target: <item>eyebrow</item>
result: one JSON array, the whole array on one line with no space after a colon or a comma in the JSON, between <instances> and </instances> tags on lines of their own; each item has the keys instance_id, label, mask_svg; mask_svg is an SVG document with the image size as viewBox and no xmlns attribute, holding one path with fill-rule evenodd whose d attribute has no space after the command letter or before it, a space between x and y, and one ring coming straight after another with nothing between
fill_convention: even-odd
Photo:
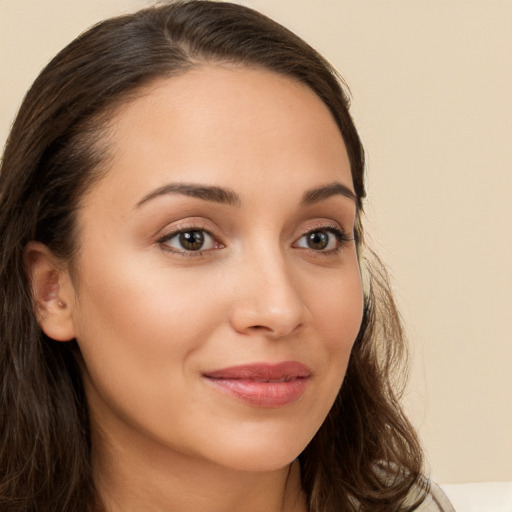
<instances>
[{"instance_id":1,"label":"eyebrow","mask_svg":"<svg viewBox=\"0 0 512 512\"><path fill-rule=\"evenodd\" d=\"M304 194L300 204L303 206L311 205L335 195L341 195L350 199L358 203L358 199L355 193L348 187L338 182L333 182L324 186L306 191Z\"/></svg>"},{"instance_id":2,"label":"eyebrow","mask_svg":"<svg viewBox=\"0 0 512 512\"><path fill-rule=\"evenodd\" d=\"M216 186L212 186L189 184L172 183L161 187L151 192L142 198L136 205L137 208L151 200L159 196L175 193L217 203L238 207L242 204L240 198L234 191Z\"/></svg>"},{"instance_id":3,"label":"eyebrow","mask_svg":"<svg viewBox=\"0 0 512 512\"><path fill-rule=\"evenodd\" d=\"M230 189L216 186L176 183L171 183L158 188L145 196L136 204L136 209L155 198L163 195L174 194L179 194L204 200L236 207L241 207L242 201L237 193ZM304 206L312 205L335 195L341 195L350 199L358 203L358 198L349 187L338 182L334 182L323 186L305 191L299 205Z\"/></svg>"}]
</instances>

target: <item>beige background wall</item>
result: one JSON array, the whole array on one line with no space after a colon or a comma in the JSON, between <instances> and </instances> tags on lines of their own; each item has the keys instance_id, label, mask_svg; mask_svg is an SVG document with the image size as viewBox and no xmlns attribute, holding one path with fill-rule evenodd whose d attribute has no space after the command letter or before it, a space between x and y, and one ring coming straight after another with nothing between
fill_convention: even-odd
<instances>
[{"instance_id":1,"label":"beige background wall","mask_svg":"<svg viewBox=\"0 0 512 512\"><path fill-rule=\"evenodd\" d=\"M406 403L425 445L434 477L441 482L512 480L512 70L512 2L495 0L254 0L246 3L267 13L303 36L338 67L352 89L354 114L368 152L370 204L367 208L374 244L392 269L395 287L414 348L412 379ZM0 0L0 141L2 145L22 95L46 61L78 33L101 18L149 4L141 0Z\"/></svg>"}]
</instances>

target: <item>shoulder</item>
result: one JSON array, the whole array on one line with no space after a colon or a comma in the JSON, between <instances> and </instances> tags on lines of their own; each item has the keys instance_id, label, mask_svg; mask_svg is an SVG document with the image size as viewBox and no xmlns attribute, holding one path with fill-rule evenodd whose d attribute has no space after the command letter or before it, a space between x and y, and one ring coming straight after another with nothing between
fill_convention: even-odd
<instances>
[{"instance_id":1,"label":"shoulder","mask_svg":"<svg viewBox=\"0 0 512 512\"><path fill-rule=\"evenodd\" d=\"M456 512L453 506L441 488L426 475L421 475L409 491L405 499L402 503L402 509L418 512ZM391 471L385 471L380 467L376 467L376 472L386 479L391 479ZM415 504L423 498L424 495L425 497L421 503L414 508Z\"/></svg>"},{"instance_id":2,"label":"shoulder","mask_svg":"<svg viewBox=\"0 0 512 512\"><path fill-rule=\"evenodd\" d=\"M439 486L432 482L430 482L430 489L424 501L419 507L415 509L415 512L455 512L455 509Z\"/></svg>"}]
</instances>

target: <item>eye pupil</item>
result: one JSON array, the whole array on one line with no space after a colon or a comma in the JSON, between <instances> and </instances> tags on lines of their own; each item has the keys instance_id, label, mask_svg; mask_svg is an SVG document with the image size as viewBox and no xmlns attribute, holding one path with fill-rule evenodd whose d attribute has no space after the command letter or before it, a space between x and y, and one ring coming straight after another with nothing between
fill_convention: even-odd
<instances>
[{"instance_id":1,"label":"eye pupil","mask_svg":"<svg viewBox=\"0 0 512 512\"><path fill-rule=\"evenodd\" d=\"M314 231L316 232L309 233L307 237L307 243L309 248L317 250L321 250L326 248L329 242L329 238L328 234L324 231Z\"/></svg>"},{"instance_id":2,"label":"eye pupil","mask_svg":"<svg viewBox=\"0 0 512 512\"><path fill-rule=\"evenodd\" d=\"M180 233L179 238L180 243L183 248L187 250L195 251L199 250L203 247L205 239L203 231L195 230L193 231L188 231Z\"/></svg>"}]
</instances>

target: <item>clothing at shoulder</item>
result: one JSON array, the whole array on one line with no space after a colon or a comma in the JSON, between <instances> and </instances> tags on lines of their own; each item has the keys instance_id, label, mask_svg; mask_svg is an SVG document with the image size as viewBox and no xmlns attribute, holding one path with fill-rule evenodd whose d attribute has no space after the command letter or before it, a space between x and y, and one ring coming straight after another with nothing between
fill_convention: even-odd
<instances>
[{"instance_id":1,"label":"clothing at shoulder","mask_svg":"<svg viewBox=\"0 0 512 512\"><path fill-rule=\"evenodd\" d=\"M415 512L455 512L454 508L447 497L441 489L435 484L431 481L430 487L430 491L422 504L417 508Z\"/></svg>"}]
</instances>

